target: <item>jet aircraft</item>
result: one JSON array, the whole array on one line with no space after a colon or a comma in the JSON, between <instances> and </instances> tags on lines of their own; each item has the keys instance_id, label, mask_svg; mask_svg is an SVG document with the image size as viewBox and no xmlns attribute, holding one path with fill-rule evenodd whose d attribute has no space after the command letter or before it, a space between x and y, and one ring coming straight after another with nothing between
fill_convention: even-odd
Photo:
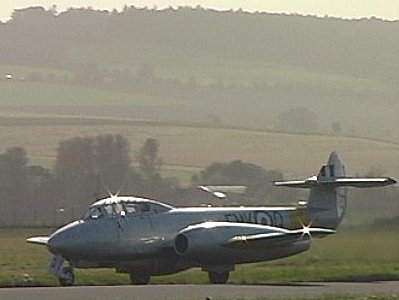
<instances>
[{"instance_id":1,"label":"jet aircraft","mask_svg":"<svg viewBox=\"0 0 399 300\"><path fill-rule=\"evenodd\" d=\"M234 270L237 264L266 261L286 257L304 252L310 247L311 237L321 237L335 233L345 214L347 194L346 187L375 187L392 185L397 182L390 178L362 178L346 177L344 167L336 153L332 152L326 165L322 166L318 175L304 180L275 182L274 185L310 189L309 197L305 204L289 207L200 207L178 208L154 200L124 196L113 196L96 202L90 206L82 219L71 223L59 229L49 236L28 238L27 242L45 245L53 255L49 270L58 276L61 285L65 286L74 285L74 275L73 268L113 268L118 272L129 273L132 284L147 284L152 276L176 273L194 267L198 267L207 272L211 283L227 283L230 272ZM208 187L208 191L215 192L214 188Z\"/></svg>"}]
</instances>

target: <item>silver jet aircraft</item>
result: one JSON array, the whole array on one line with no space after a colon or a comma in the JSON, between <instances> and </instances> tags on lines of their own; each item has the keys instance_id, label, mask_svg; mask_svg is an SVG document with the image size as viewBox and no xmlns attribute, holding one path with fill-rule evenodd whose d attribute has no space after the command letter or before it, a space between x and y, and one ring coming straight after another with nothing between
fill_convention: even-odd
<instances>
[{"instance_id":1,"label":"silver jet aircraft","mask_svg":"<svg viewBox=\"0 0 399 300\"><path fill-rule=\"evenodd\" d=\"M53 255L49 270L58 276L61 285L73 285L74 279L73 268L115 268L117 272L129 273L132 284L147 284L151 276L171 274L197 266L208 273L211 283L227 283L230 271L234 270L236 264L266 261L290 256L306 251L310 247L311 237L321 237L334 233L344 216L346 208L346 187L377 187L395 184L395 180L388 178L361 178L345 177L344 167L334 151L318 174L305 180L295 181L274 182L275 186L283 186L311 189L307 203L294 207L204 207L176 208L163 203L147 199L115 196L98 201L90 206L82 219L66 225L47 237L33 237L26 240L31 243L46 245L48 249ZM70 266L63 266L66 260Z\"/></svg>"}]
</instances>

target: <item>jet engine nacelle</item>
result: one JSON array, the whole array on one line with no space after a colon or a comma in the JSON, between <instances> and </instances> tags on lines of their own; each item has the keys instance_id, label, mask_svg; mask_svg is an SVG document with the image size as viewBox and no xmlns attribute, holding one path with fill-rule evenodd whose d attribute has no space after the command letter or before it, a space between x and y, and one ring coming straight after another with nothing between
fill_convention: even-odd
<instances>
[{"instance_id":1,"label":"jet engine nacelle","mask_svg":"<svg viewBox=\"0 0 399 300\"><path fill-rule=\"evenodd\" d=\"M187 228L177 233L179 234L175 237L174 246L175 251L178 255L188 257L208 257L218 252L218 254L223 247L227 253L230 249L226 242L236 236L252 234L256 234L264 232L259 226L250 226L237 223L215 222L207 222L187 227Z\"/></svg>"},{"instance_id":2,"label":"jet engine nacelle","mask_svg":"<svg viewBox=\"0 0 399 300\"><path fill-rule=\"evenodd\" d=\"M186 256L190 257L203 256L211 253L221 246L222 240L218 241L213 238L209 236L208 230L204 229L200 229L194 231L182 233L178 234L175 239L175 243L174 248L177 254L181 256Z\"/></svg>"}]
</instances>

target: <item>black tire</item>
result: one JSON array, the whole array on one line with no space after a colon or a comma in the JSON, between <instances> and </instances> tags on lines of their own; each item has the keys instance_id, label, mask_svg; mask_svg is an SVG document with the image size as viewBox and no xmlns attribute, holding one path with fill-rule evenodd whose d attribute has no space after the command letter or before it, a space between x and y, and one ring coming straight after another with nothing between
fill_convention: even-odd
<instances>
[{"instance_id":1,"label":"black tire","mask_svg":"<svg viewBox=\"0 0 399 300\"><path fill-rule=\"evenodd\" d=\"M65 267L61 270L61 274L59 276L59 282L61 286L71 286L74 284L75 278L73 270L71 267Z\"/></svg>"},{"instance_id":2,"label":"black tire","mask_svg":"<svg viewBox=\"0 0 399 300\"><path fill-rule=\"evenodd\" d=\"M210 271L212 272L208 272L208 276L211 283L216 284L226 284L229 278L229 272L227 271Z\"/></svg>"},{"instance_id":3,"label":"black tire","mask_svg":"<svg viewBox=\"0 0 399 300\"><path fill-rule=\"evenodd\" d=\"M131 283L135 285L145 285L149 283L151 275L147 272L142 270L137 270L129 272Z\"/></svg>"}]
</instances>

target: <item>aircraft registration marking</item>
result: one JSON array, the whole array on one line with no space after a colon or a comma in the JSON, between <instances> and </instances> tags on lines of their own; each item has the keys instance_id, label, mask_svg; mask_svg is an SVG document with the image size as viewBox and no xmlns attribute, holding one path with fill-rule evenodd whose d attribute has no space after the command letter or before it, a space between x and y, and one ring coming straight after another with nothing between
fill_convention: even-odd
<instances>
[{"instance_id":1,"label":"aircraft registration marking","mask_svg":"<svg viewBox=\"0 0 399 300\"><path fill-rule=\"evenodd\" d=\"M224 214L225 220L229 222L247 223L260 224L265 225L282 227L284 224L284 218L282 213L278 211L246 211L244 212L233 212Z\"/></svg>"}]
</instances>

